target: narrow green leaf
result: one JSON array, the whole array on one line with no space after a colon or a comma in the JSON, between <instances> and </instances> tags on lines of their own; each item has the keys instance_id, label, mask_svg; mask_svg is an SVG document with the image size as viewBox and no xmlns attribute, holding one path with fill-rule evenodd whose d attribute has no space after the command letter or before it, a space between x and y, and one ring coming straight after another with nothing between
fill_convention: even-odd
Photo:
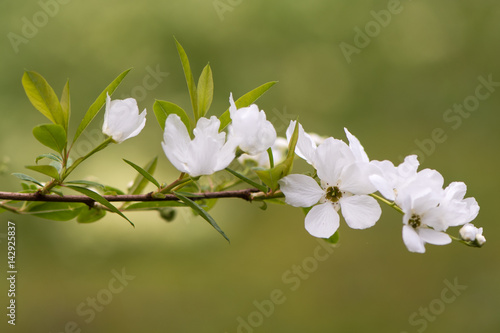
<instances>
[{"instance_id":1,"label":"narrow green leaf","mask_svg":"<svg viewBox=\"0 0 500 333\"><path fill-rule=\"evenodd\" d=\"M61 157L52 153L47 153L49 154L42 154L36 157L35 162L36 163L42 159L45 158L47 158L57 162L62 162L62 161Z\"/></svg>"},{"instance_id":2,"label":"narrow green leaf","mask_svg":"<svg viewBox=\"0 0 500 333\"><path fill-rule=\"evenodd\" d=\"M67 221L72 219L79 215L83 211L81 210L87 209L85 204L79 203L50 202L46 202L42 203L37 203L34 205L30 205L27 209L23 214L33 215L38 217L56 221Z\"/></svg>"},{"instance_id":3,"label":"narrow green leaf","mask_svg":"<svg viewBox=\"0 0 500 333\"><path fill-rule=\"evenodd\" d=\"M65 184L74 185L83 185L88 188L94 188L103 193L106 195L121 195L125 194L124 192L116 188L102 184L96 182L85 180L71 180L73 181L69 181L65 182Z\"/></svg>"},{"instance_id":4,"label":"narrow green leaf","mask_svg":"<svg viewBox=\"0 0 500 333\"><path fill-rule=\"evenodd\" d=\"M12 175L13 175L19 179L25 181L31 182L41 187L45 186L43 184L34 178L28 175L21 173L12 173Z\"/></svg>"},{"instance_id":5,"label":"narrow green leaf","mask_svg":"<svg viewBox=\"0 0 500 333\"><path fill-rule=\"evenodd\" d=\"M61 153L66 146L67 141L65 129L61 125L55 124L45 124L37 126L33 129L33 134L36 139L41 143L46 146L60 153Z\"/></svg>"},{"instance_id":6,"label":"narrow green leaf","mask_svg":"<svg viewBox=\"0 0 500 333\"><path fill-rule=\"evenodd\" d=\"M203 70L199 78L198 83L197 90L198 112L199 117L204 117L212 104L214 87L213 82L213 78L211 69L208 63Z\"/></svg>"},{"instance_id":7,"label":"narrow green leaf","mask_svg":"<svg viewBox=\"0 0 500 333\"><path fill-rule=\"evenodd\" d=\"M195 119L195 123L199 119L200 115L198 113L196 85L193 76L190 66L187 54L186 53L180 43L174 38L179 55L182 65L185 77L189 92L194 115Z\"/></svg>"},{"instance_id":8,"label":"narrow green leaf","mask_svg":"<svg viewBox=\"0 0 500 333\"><path fill-rule=\"evenodd\" d=\"M168 207L187 207L184 203L176 201L150 201L148 202L142 202L134 203L126 207L125 210L129 211L132 210L155 210L159 208Z\"/></svg>"},{"instance_id":9,"label":"narrow green leaf","mask_svg":"<svg viewBox=\"0 0 500 333\"><path fill-rule=\"evenodd\" d=\"M230 172L232 174L243 181L256 188L263 192L267 192L267 188L264 186L255 182L248 178L233 170L229 168L226 168L226 171Z\"/></svg>"},{"instance_id":10,"label":"narrow green leaf","mask_svg":"<svg viewBox=\"0 0 500 333\"><path fill-rule=\"evenodd\" d=\"M96 189L100 191L103 191L105 187L104 185L96 182L85 180L71 180L73 181L69 181L65 182L65 184L74 185L84 185L87 187L91 187Z\"/></svg>"},{"instance_id":11,"label":"narrow green leaf","mask_svg":"<svg viewBox=\"0 0 500 333\"><path fill-rule=\"evenodd\" d=\"M187 197L197 198L201 198L205 197L203 195L190 192L180 191L175 191L175 193L177 193Z\"/></svg>"},{"instance_id":12,"label":"narrow green leaf","mask_svg":"<svg viewBox=\"0 0 500 333\"><path fill-rule=\"evenodd\" d=\"M141 174L138 174L135 179L132 186L128 189L128 194L141 194L145 187L147 186L148 182ZM153 174L156 169L157 163L158 158L156 157L143 167L144 171L145 169L149 174Z\"/></svg>"},{"instance_id":13,"label":"narrow green leaf","mask_svg":"<svg viewBox=\"0 0 500 333\"><path fill-rule=\"evenodd\" d=\"M53 89L41 75L33 71L26 71L23 76L22 83L27 96L34 107L55 124L58 124L67 130L66 124L61 105Z\"/></svg>"},{"instance_id":14,"label":"narrow green leaf","mask_svg":"<svg viewBox=\"0 0 500 333\"><path fill-rule=\"evenodd\" d=\"M179 116L181 120L184 124L189 132L191 132L190 120L186 113L182 108L175 104L167 101L156 100L153 106L153 110L155 114L157 121L164 132L165 123L167 118L169 114L175 114Z\"/></svg>"},{"instance_id":15,"label":"narrow green leaf","mask_svg":"<svg viewBox=\"0 0 500 333\"><path fill-rule=\"evenodd\" d=\"M238 109L241 108L250 106L253 103L275 84L278 82L276 81L272 81L264 84L243 95L235 101L235 104ZM221 123L219 131L222 131L231 121L229 107L219 118Z\"/></svg>"},{"instance_id":16,"label":"narrow green leaf","mask_svg":"<svg viewBox=\"0 0 500 333\"><path fill-rule=\"evenodd\" d=\"M60 100L60 102L63 113L65 125L65 128L67 131L71 112L70 94L69 79L64 86Z\"/></svg>"},{"instance_id":17,"label":"narrow green leaf","mask_svg":"<svg viewBox=\"0 0 500 333\"><path fill-rule=\"evenodd\" d=\"M161 186L157 180L148 172L139 166L128 160L124 159L123 159L125 162L131 166L138 172L146 179L156 186L158 188L162 187Z\"/></svg>"},{"instance_id":18,"label":"narrow green leaf","mask_svg":"<svg viewBox=\"0 0 500 333\"><path fill-rule=\"evenodd\" d=\"M119 210L114 206L107 200L99 194L86 188L77 186L70 186L72 185L68 186L67 187L83 194L89 197L95 201L101 204L112 211L113 212L119 215L128 221L131 225L135 227L133 223Z\"/></svg>"},{"instance_id":19,"label":"narrow green leaf","mask_svg":"<svg viewBox=\"0 0 500 333\"><path fill-rule=\"evenodd\" d=\"M132 70L130 68L122 73L116 78L106 87L89 108L84 117L82 121L79 125L76 132L73 141L74 143L82 133L104 105L105 105L106 101L107 93L111 96L127 74Z\"/></svg>"},{"instance_id":20,"label":"narrow green leaf","mask_svg":"<svg viewBox=\"0 0 500 333\"><path fill-rule=\"evenodd\" d=\"M270 167L273 168L274 168L274 158L273 154L272 149L270 146L267 150L268 156L270 163Z\"/></svg>"},{"instance_id":21,"label":"narrow green leaf","mask_svg":"<svg viewBox=\"0 0 500 333\"><path fill-rule=\"evenodd\" d=\"M229 242L230 242L230 240L220 228L212 217L200 206L198 204L187 197L177 192L174 192L174 195L177 197L188 206L190 207L197 213L207 221L213 227Z\"/></svg>"},{"instance_id":22,"label":"narrow green leaf","mask_svg":"<svg viewBox=\"0 0 500 333\"><path fill-rule=\"evenodd\" d=\"M113 142L111 137L109 137L85 156L79 158L72 163L67 169L63 176L63 179L65 179L77 166L90 157L96 153L106 148L112 142Z\"/></svg>"},{"instance_id":23,"label":"narrow green leaf","mask_svg":"<svg viewBox=\"0 0 500 333\"><path fill-rule=\"evenodd\" d=\"M25 168L41 173L55 179L59 179L59 174L56 168L50 165L35 165L33 166L25 166Z\"/></svg>"},{"instance_id":24,"label":"narrow green leaf","mask_svg":"<svg viewBox=\"0 0 500 333\"><path fill-rule=\"evenodd\" d=\"M290 172L293 166L293 162L295 157L295 149L297 144L299 133L299 124L298 119L297 119L292 137L290 139L287 156L285 160L281 163L285 166L284 176L288 175Z\"/></svg>"}]
</instances>

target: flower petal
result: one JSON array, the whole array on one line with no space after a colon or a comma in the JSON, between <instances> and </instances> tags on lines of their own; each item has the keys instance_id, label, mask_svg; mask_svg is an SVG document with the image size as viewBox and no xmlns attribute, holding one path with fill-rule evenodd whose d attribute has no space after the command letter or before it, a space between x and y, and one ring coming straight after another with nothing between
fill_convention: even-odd
<instances>
[{"instance_id":1,"label":"flower petal","mask_svg":"<svg viewBox=\"0 0 500 333\"><path fill-rule=\"evenodd\" d=\"M422 228L420 228L418 232L418 233L420 237L424 242L436 245L445 245L451 243L451 239L450 236L445 233L430 229Z\"/></svg>"},{"instance_id":2,"label":"flower petal","mask_svg":"<svg viewBox=\"0 0 500 333\"><path fill-rule=\"evenodd\" d=\"M377 222L381 215L381 208L375 199L366 195L356 195L340 199L340 204L343 216L349 226L354 229L363 229L371 227Z\"/></svg>"},{"instance_id":3,"label":"flower petal","mask_svg":"<svg viewBox=\"0 0 500 333\"><path fill-rule=\"evenodd\" d=\"M313 163L317 171L319 178L330 185L337 185L338 181L340 180L342 171L344 167L354 162L354 157L347 144L342 141L329 137L321 144L316 149Z\"/></svg>"},{"instance_id":4,"label":"flower petal","mask_svg":"<svg viewBox=\"0 0 500 333\"><path fill-rule=\"evenodd\" d=\"M394 188L392 188L390 184L387 180L387 179L381 176L382 175L374 174L376 175L371 175L370 174L369 179L371 182L380 193L387 199L393 201L395 200L395 195Z\"/></svg>"},{"instance_id":5,"label":"flower petal","mask_svg":"<svg viewBox=\"0 0 500 333\"><path fill-rule=\"evenodd\" d=\"M317 147L313 139L309 134L305 132L301 124L299 122L299 134L295 151L298 156L305 160L308 164L313 164L313 161L316 148ZM291 139L296 123L296 121L292 120L286 132L286 136L288 143Z\"/></svg>"},{"instance_id":6,"label":"flower petal","mask_svg":"<svg viewBox=\"0 0 500 333\"><path fill-rule=\"evenodd\" d=\"M349 147L353 153L355 158L357 162L364 162L368 163L369 159L363 147L358 139L347 130L347 128L344 128L347 137L349 142Z\"/></svg>"},{"instance_id":7,"label":"flower petal","mask_svg":"<svg viewBox=\"0 0 500 333\"><path fill-rule=\"evenodd\" d=\"M375 186L372 183L369 178L370 174L376 174L379 170L374 166L367 163L359 163L355 162L343 168L340 176L341 180L340 188L342 191L346 191L350 192L354 194L369 194L375 192L376 190Z\"/></svg>"},{"instance_id":8,"label":"flower petal","mask_svg":"<svg viewBox=\"0 0 500 333\"><path fill-rule=\"evenodd\" d=\"M178 115L172 114L167 117L165 125L164 136L164 141L162 142L162 146L165 153L170 162L180 171L189 173L188 162L189 162L188 153L190 142L190 138L186 127Z\"/></svg>"},{"instance_id":9,"label":"flower petal","mask_svg":"<svg viewBox=\"0 0 500 333\"><path fill-rule=\"evenodd\" d=\"M403 240L407 248L410 252L423 253L425 253L425 249L423 240L421 239L419 235L415 230L415 229L408 225L404 225L402 230L402 234Z\"/></svg>"},{"instance_id":10,"label":"flower petal","mask_svg":"<svg viewBox=\"0 0 500 333\"><path fill-rule=\"evenodd\" d=\"M305 228L312 236L320 238L328 238L332 236L337 230L339 226L339 215L330 202L328 202L315 206L310 210L306 216L305 221Z\"/></svg>"},{"instance_id":11,"label":"flower petal","mask_svg":"<svg viewBox=\"0 0 500 333\"><path fill-rule=\"evenodd\" d=\"M317 203L325 193L323 189L318 185L314 179L308 176L299 174L291 174L279 180L281 190L285 195L285 200L287 204L297 207L309 207Z\"/></svg>"}]
</instances>

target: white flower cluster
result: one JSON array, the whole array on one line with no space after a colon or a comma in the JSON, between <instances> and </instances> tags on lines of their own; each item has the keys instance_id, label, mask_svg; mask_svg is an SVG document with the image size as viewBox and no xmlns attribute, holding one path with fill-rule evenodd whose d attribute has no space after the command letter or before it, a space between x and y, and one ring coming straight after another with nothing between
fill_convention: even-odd
<instances>
[{"instance_id":1,"label":"white flower cluster","mask_svg":"<svg viewBox=\"0 0 500 333\"><path fill-rule=\"evenodd\" d=\"M452 238L444 232L450 227L464 225L460 232L462 241L481 246L486 241L482 233L482 228L476 228L470 223L478 214L479 206L474 198L464 198L467 186L461 182L453 182L443 189L444 180L441 174L435 170L427 169L417 171L419 163L415 155L408 156L398 167L389 161L370 161L363 147L357 138L345 129L349 145L342 141L331 137L325 138L305 132L302 125L298 124L298 138L295 153L316 169L315 177L299 174L291 174L278 181L286 203L296 207L310 208L305 218L305 228L311 235L321 238L328 238L335 234L340 224L339 210L350 228L363 229L374 226L381 216L381 209L376 198L391 205L403 214L402 238L409 251L421 253L425 252L425 244L443 245L451 242ZM237 148L246 153L238 158L241 163L252 160L262 167L271 167L267 151L270 147L276 163L280 163L286 157L286 150L293 134L296 123L292 120L286 132L287 139L277 137L274 127L266 118L266 114L255 105L237 109L231 93L229 101L231 123L228 128L228 133L220 132L220 121L216 116L198 119L192 138L181 118L175 114L171 114L166 118L162 147L168 159L180 171L194 177L209 175L226 168L236 157ZM146 110L140 114L135 99L118 100L112 101L107 97L103 132L119 143L138 134L145 125ZM374 195L378 191L384 198Z\"/></svg>"},{"instance_id":2,"label":"white flower cluster","mask_svg":"<svg viewBox=\"0 0 500 333\"><path fill-rule=\"evenodd\" d=\"M231 94L230 99L230 111L231 123L228 130L227 141L225 132L219 132L220 122L214 115L209 119L202 117L198 120L196 127L193 131L195 139L191 140L186 127L177 115L171 114L167 117L162 145L167 158L179 171L187 173L193 177L204 175L210 175L227 167L236 158L236 151L238 147L243 151L252 155L262 154L276 142L276 132L272 124L266 118L266 114L254 104L248 107L237 109Z\"/></svg>"},{"instance_id":3,"label":"white flower cluster","mask_svg":"<svg viewBox=\"0 0 500 333\"><path fill-rule=\"evenodd\" d=\"M465 225L460 232L463 241L474 241L480 246L486 241L482 233L482 227L478 229L468 223L476 217L479 211L479 206L474 198L464 198L467 186L461 182L453 182L443 189L444 180L439 172L429 169L417 171L419 164L416 155L405 157L405 161L396 167L389 161L370 161L358 139L345 129L349 145L340 140L328 138L317 146L313 139L300 127L296 153L316 169L317 179L299 174L291 174L280 180L280 186L288 204L298 207L312 207L306 216L305 223L306 230L315 237L330 238L339 228L339 209L349 227L356 229L364 229L372 226L380 219L381 211L373 193L377 191L387 200L382 199L403 213L403 241L410 252L425 253L424 243L439 245L449 244L452 239L445 232L448 227ZM295 127L293 121L289 127L289 132Z\"/></svg>"}]
</instances>

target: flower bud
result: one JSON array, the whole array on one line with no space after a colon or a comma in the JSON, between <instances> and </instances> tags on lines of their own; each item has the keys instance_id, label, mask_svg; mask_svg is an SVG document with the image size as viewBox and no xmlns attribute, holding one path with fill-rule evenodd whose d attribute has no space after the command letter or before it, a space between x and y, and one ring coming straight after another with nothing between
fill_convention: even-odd
<instances>
[{"instance_id":1,"label":"flower bud","mask_svg":"<svg viewBox=\"0 0 500 333\"><path fill-rule=\"evenodd\" d=\"M112 102L108 93L106 101L106 107L102 132L112 138L116 143L120 143L139 134L144 127L146 122L146 108L140 115L136 100L133 98L129 98L122 100L113 100Z\"/></svg>"}]
</instances>

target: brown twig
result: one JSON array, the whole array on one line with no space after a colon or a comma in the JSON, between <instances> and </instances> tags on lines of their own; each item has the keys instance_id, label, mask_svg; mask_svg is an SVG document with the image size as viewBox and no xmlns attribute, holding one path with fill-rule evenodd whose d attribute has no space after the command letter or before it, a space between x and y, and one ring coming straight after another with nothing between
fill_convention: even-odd
<instances>
[{"instance_id":1,"label":"brown twig","mask_svg":"<svg viewBox=\"0 0 500 333\"><path fill-rule=\"evenodd\" d=\"M78 202L88 204L93 204L94 200L86 196L80 195L66 195L62 196L50 194L51 195L45 195L38 193L26 193L4 192L0 192L0 199L18 201L30 201L53 202ZM241 190L201 193L194 193L188 197L192 200L212 199L223 198L240 198L248 201L252 201L252 194L260 191L257 189L244 189ZM102 197L111 202L136 202L159 201L178 201L179 199L173 194L166 194L164 198L157 198L152 196L152 192L140 195L105 195Z\"/></svg>"}]
</instances>

